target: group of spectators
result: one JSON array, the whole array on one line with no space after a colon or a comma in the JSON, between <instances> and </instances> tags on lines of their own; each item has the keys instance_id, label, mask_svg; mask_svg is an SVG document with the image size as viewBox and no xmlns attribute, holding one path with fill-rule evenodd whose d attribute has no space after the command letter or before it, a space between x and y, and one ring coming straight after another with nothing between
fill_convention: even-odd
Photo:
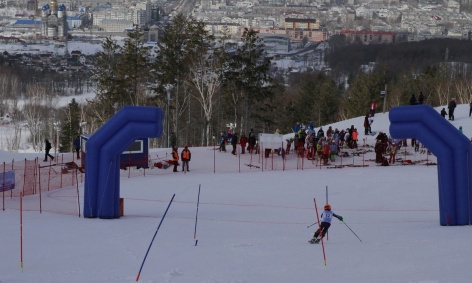
<instances>
[{"instance_id":1,"label":"group of spectators","mask_svg":"<svg viewBox=\"0 0 472 283\"><path fill-rule=\"evenodd\" d=\"M252 154L256 147L256 136L253 129L251 129L248 138L243 132L239 138L238 133L233 133L230 127L227 132L222 131L220 135L219 145L219 152L226 152L226 144L229 143L232 145L232 149L231 153L236 156L237 147L238 143L241 147L241 154L245 154L246 150Z\"/></svg>"},{"instance_id":2,"label":"group of spectators","mask_svg":"<svg viewBox=\"0 0 472 283\"><path fill-rule=\"evenodd\" d=\"M191 153L187 146L185 146L181 153L180 157L182 162L182 172L189 172L189 162L191 159ZM179 158L178 147L174 145L172 152L172 159L170 163L174 165L173 172L178 172L177 167L178 169L179 163Z\"/></svg>"},{"instance_id":3,"label":"group of spectators","mask_svg":"<svg viewBox=\"0 0 472 283\"><path fill-rule=\"evenodd\" d=\"M359 133L353 124L350 128L339 130L337 128L333 129L330 125L325 133L322 126L318 131L315 131L314 124L312 121L306 130L304 125L297 122L294 128L294 132L297 128L298 130L295 134L293 141L289 139L286 140L286 144L285 154L289 154L293 142L295 152L301 157L306 156L309 160L313 160L318 156L326 165L329 160L334 161L336 157L339 153L341 148L345 146L352 149L357 148L358 137Z\"/></svg>"}]
</instances>

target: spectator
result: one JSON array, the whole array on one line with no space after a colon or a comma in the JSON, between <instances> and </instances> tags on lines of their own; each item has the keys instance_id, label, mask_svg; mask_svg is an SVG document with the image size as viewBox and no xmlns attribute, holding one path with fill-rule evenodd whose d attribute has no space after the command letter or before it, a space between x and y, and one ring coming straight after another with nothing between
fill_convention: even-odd
<instances>
[{"instance_id":1,"label":"spectator","mask_svg":"<svg viewBox=\"0 0 472 283\"><path fill-rule=\"evenodd\" d=\"M420 94L418 98L418 104L423 104L424 102L424 97L422 92L420 90Z\"/></svg>"},{"instance_id":2,"label":"spectator","mask_svg":"<svg viewBox=\"0 0 472 283\"><path fill-rule=\"evenodd\" d=\"M444 109L446 108L442 108L441 112L440 113L443 118L445 118L445 117L447 114L446 110Z\"/></svg>"},{"instance_id":3,"label":"spectator","mask_svg":"<svg viewBox=\"0 0 472 283\"><path fill-rule=\"evenodd\" d=\"M227 137L226 135L228 142L231 142L233 136L232 129L230 128L228 128L227 133Z\"/></svg>"},{"instance_id":4,"label":"spectator","mask_svg":"<svg viewBox=\"0 0 472 283\"><path fill-rule=\"evenodd\" d=\"M293 143L293 138L289 138L291 139L286 139L286 147L285 154L289 154L291 147L292 141Z\"/></svg>"},{"instance_id":5,"label":"spectator","mask_svg":"<svg viewBox=\"0 0 472 283\"><path fill-rule=\"evenodd\" d=\"M410 99L410 105L417 105L418 103L418 102L415 95L413 93Z\"/></svg>"},{"instance_id":6,"label":"spectator","mask_svg":"<svg viewBox=\"0 0 472 283\"><path fill-rule=\"evenodd\" d=\"M191 153L187 146L185 146L181 153L182 165L182 171L186 171L189 172L189 162L191 159Z\"/></svg>"},{"instance_id":7,"label":"spectator","mask_svg":"<svg viewBox=\"0 0 472 283\"><path fill-rule=\"evenodd\" d=\"M222 152L220 151L226 152L226 147L225 149L226 142L226 138L224 132L222 132L220 136L220 144L219 151Z\"/></svg>"},{"instance_id":8,"label":"spectator","mask_svg":"<svg viewBox=\"0 0 472 283\"><path fill-rule=\"evenodd\" d=\"M456 98L451 98L453 99L449 102L448 107L449 112L448 117L449 115L449 120L454 121L454 111L457 105L455 99Z\"/></svg>"},{"instance_id":9,"label":"spectator","mask_svg":"<svg viewBox=\"0 0 472 283\"><path fill-rule=\"evenodd\" d=\"M236 150L238 141L238 137L237 133L234 133L232 136L231 140L231 144L233 149L231 153L234 155L236 155Z\"/></svg>"},{"instance_id":10,"label":"spectator","mask_svg":"<svg viewBox=\"0 0 472 283\"><path fill-rule=\"evenodd\" d=\"M298 133L301 127L299 122L297 122L293 129L294 133Z\"/></svg>"},{"instance_id":11,"label":"spectator","mask_svg":"<svg viewBox=\"0 0 472 283\"><path fill-rule=\"evenodd\" d=\"M375 100L372 100L370 107L370 113L372 117L374 117L376 110L377 106L377 102L376 104Z\"/></svg>"},{"instance_id":12,"label":"spectator","mask_svg":"<svg viewBox=\"0 0 472 283\"><path fill-rule=\"evenodd\" d=\"M370 127L369 118L367 114L364 119L364 123L365 135L368 135L369 133L369 125Z\"/></svg>"},{"instance_id":13,"label":"spectator","mask_svg":"<svg viewBox=\"0 0 472 283\"><path fill-rule=\"evenodd\" d=\"M383 160L383 152L382 144L380 139L377 139L374 149L376 155L376 159L375 162L379 164L381 164Z\"/></svg>"},{"instance_id":14,"label":"spectator","mask_svg":"<svg viewBox=\"0 0 472 283\"><path fill-rule=\"evenodd\" d=\"M369 123L368 130L369 134L373 135L372 134L372 130L371 126L374 120L372 117L369 117Z\"/></svg>"},{"instance_id":15,"label":"spectator","mask_svg":"<svg viewBox=\"0 0 472 283\"><path fill-rule=\"evenodd\" d=\"M351 135L352 147L350 148L356 148L358 147L357 143L358 139L358 133L356 128L353 129L355 130L353 130Z\"/></svg>"},{"instance_id":16,"label":"spectator","mask_svg":"<svg viewBox=\"0 0 472 283\"><path fill-rule=\"evenodd\" d=\"M394 164L396 159L397 146L395 142L392 142L390 146L389 163L390 164Z\"/></svg>"},{"instance_id":17,"label":"spectator","mask_svg":"<svg viewBox=\"0 0 472 283\"><path fill-rule=\"evenodd\" d=\"M245 151L246 147L245 149L247 142L247 138L243 132L240 138L241 154L245 154Z\"/></svg>"},{"instance_id":18,"label":"spectator","mask_svg":"<svg viewBox=\"0 0 472 283\"><path fill-rule=\"evenodd\" d=\"M49 153L52 148L51 144L48 139L45 139L45 159L42 161L47 162L48 156L52 159L50 160L54 160L54 157Z\"/></svg>"},{"instance_id":19,"label":"spectator","mask_svg":"<svg viewBox=\"0 0 472 283\"><path fill-rule=\"evenodd\" d=\"M174 166L173 171L174 172L178 172L177 167L180 164L178 163L179 159L178 149L177 147L173 147L172 154L172 162Z\"/></svg>"},{"instance_id":20,"label":"spectator","mask_svg":"<svg viewBox=\"0 0 472 283\"><path fill-rule=\"evenodd\" d=\"M79 159L80 159L80 147L81 149L80 140L80 136L78 136L74 139L73 143L76 153L76 158Z\"/></svg>"}]
</instances>

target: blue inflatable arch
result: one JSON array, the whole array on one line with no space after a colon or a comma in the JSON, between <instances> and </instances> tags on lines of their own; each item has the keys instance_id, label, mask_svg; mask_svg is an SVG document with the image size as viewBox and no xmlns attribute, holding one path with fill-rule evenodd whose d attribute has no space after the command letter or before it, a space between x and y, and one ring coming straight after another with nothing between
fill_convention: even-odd
<instances>
[{"instance_id":1,"label":"blue inflatable arch","mask_svg":"<svg viewBox=\"0 0 472 283\"><path fill-rule=\"evenodd\" d=\"M440 225L444 226L465 225L470 225L472 216L471 164L472 158L472 148L471 143L465 135L464 135L430 106L426 105L418 105L416 106L405 106L392 108L389 114L390 123L390 133L393 138L397 139L416 138L430 150L434 153L438 161L439 212L440 214Z\"/></svg>"},{"instance_id":2,"label":"blue inflatable arch","mask_svg":"<svg viewBox=\"0 0 472 283\"><path fill-rule=\"evenodd\" d=\"M163 113L160 108L150 107L144 107L126 106L116 113L110 120L91 136L87 143L87 154L85 172L84 197L84 217L93 218L102 218L107 219L120 217L120 192L119 188L120 155L125 150L138 138L161 137L163 129L162 125Z\"/></svg>"}]
</instances>

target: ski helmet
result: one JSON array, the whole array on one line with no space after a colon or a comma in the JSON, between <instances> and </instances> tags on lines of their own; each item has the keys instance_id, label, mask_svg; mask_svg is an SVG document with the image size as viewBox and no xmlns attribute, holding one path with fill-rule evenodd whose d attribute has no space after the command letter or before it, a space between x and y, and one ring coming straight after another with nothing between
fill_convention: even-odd
<instances>
[{"instance_id":1,"label":"ski helmet","mask_svg":"<svg viewBox=\"0 0 472 283\"><path fill-rule=\"evenodd\" d=\"M329 204L325 204L324 209L325 210L331 210L331 205Z\"/></svg>"}]
</instances>

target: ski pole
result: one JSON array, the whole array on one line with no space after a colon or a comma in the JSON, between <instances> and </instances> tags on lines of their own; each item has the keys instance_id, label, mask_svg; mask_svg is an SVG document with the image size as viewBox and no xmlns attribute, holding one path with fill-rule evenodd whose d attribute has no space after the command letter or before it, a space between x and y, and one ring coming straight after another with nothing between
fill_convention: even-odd
<instances>
[{"instance_id":1,"label":"ski pole","mask_svg":"<svg viewBox=\"0 0 472 283\"><path fill-rule=\"evenodd\" d=\"M344 224L345 224L348 229L360 240L361 243L362 241L352 229L343 221L340 221Z\"/></svg>"},{"instance_id":2,"label":"ski pole","mask_svg":"<svg viewBox=\"0 0 472 283\"><path fill-rule=\"evenodd\" d=\"M316 225L314 224L318 224L318 222L316 222L312 224L307 226L307 228L311 228L309 227Z\"/></svg>"}]
</instances>

